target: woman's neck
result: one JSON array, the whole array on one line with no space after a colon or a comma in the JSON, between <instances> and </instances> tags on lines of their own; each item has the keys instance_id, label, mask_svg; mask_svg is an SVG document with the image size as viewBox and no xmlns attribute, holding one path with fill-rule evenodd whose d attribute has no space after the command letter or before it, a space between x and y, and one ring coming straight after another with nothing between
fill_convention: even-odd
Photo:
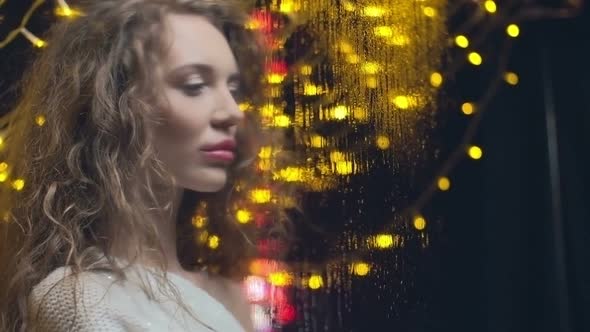
<instances>
[{"instance_id":1,"label":"woman's neck","mask_svg":"<svg viewBox=\"0 0 590 332\"><path fill-rule=\"evenodd\" d=\"M184 189L177 189L170 204L166 210L152 212L147 215L146 222L151 223L155 229L162 255L159 254L153 250L146 250L142 248L138 252L139 247L137 238L129 235L115 228L113 235L113 242L110 250L110 254L116 257L124 259L128 261L133 261L146 266L159 266L161 258L164 258L166 265L166 269L171 272L182 272L183 270L177 255L177 240L176 223Z\"/></svg>"}]
</instances>

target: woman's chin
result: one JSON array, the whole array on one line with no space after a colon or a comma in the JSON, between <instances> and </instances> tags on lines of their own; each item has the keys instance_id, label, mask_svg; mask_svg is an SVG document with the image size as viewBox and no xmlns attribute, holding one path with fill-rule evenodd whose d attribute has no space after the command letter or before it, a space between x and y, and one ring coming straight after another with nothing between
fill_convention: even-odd
<instances>
[{"instance_id":1,"label":"woman's chin","mask_svg":"<svg viewBox=\"0 0 590 332\"><path fill-rule=\"evenodd\" d=\"M208 169L204 170L199 174L198 178L193 178L186 187L194 191L200 192L211 193L221 191L225 186L227 182L228 178L227 170L220 168L214 169Z\"/></svg>"}]
</instances>

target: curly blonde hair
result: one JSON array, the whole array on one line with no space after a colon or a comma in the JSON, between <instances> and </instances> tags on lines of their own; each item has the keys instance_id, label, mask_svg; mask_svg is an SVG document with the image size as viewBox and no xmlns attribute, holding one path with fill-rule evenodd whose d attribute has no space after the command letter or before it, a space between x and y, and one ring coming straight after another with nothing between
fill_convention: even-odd
<instances>
[{"instance_id":1,"label":"curly blonde hair","mask_svg":"<svg viewBox=\"0 0 590 332\"><path fill-rule=\"evenodd\" d=\"M245 93L254 106L262 101L263 51L254 32L245 28L246 10L234 2L205 0L100 0L81 4L83 15L71 20L65 20L53 26L47 37L48 45L28 70L22 81L21 98L4 123L8 128L2 153L10 177L0 188L0 212L5 216L1 226L0 253L0 330L27 330L27 296L35 285L60 266L70 266L74 274L96 269L107 269L123 277L123 267L108 253L114 224L138 245L137 252L152 250L160 252L163 272L166 267L155 227L145 222L146 213L165 209L171 205L156 198L172 193L174 182L154 153L152 128L158 123L158 78L155 69L167 49L165 15L169 13L189 13L204 16L225 35L236 57L244 80ZM238 161L232 170L230 184L221 192L210 194L185 192L178 215L178 228L190 228L197 202L208 202L210 225L232 246L222 246L211 254L194 244L192 233L179 239L178 254L183 267L190 269L206 264L214 264L220 276L235 278L244 277L248 260L255 252L253 244L254 232L237 225L228 214L229 197L236 183L252 178L251 168L245 166L255 154L263 139L255 112L247 112L245 124L238 132ZM24 179L24 187L15 189L10 184L18 183L18 179Z\"/></svg>"}]
</instances>

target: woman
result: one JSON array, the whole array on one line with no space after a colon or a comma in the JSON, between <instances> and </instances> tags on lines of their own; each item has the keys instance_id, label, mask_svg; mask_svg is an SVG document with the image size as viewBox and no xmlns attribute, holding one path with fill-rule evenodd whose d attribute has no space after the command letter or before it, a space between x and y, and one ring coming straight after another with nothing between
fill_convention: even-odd
<instances>
[{"instance_id":1,"label":"woman","mask_svg":"<svg viewBox=\"0 0 590 332\"><path fill-rule=\"evenodd\" d=\"M228 197L236 182L249 180L246 166L260 143L253 112L242 113L238 104L239 94L246 93L254 104L261 87L261 52L251 31L244 28L245 22L235 4L210 0L100 0L82 7L83 16L55 25L48 38L48 43L23 80L22 98L11 115L3 152L9 176L0 194L0 207L6 218L2 226L1 330L85 331L253 331L249 307L239 284L252 251L250 232L226 217ZM191 221L197 205L208 207L210 231L220 235L223 245L211 254L194 244Z\"/></svg>"}]
</instances>

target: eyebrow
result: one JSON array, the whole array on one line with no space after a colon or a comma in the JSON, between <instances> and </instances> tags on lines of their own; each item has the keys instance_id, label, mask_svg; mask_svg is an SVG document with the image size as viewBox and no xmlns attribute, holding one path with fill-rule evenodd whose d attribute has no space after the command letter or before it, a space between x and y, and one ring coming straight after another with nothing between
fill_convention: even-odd
<instances>
[{"instance_id":1,"label":"eyebrow","mask_svg":"<svg viewBox=\"0 0 590 332\"><path fill-rule=\"evenodd\" d=\"M215 69L211 66L207 64L194 63L192 64L183 65L172 70L170 73L171 77L176 77L184 73L196 71L206 79L212 79L215 75ZM239 72L232 72L228 77L228 81L233 82L241 82L241 76Z\"/></svg>"}]
</instances>

